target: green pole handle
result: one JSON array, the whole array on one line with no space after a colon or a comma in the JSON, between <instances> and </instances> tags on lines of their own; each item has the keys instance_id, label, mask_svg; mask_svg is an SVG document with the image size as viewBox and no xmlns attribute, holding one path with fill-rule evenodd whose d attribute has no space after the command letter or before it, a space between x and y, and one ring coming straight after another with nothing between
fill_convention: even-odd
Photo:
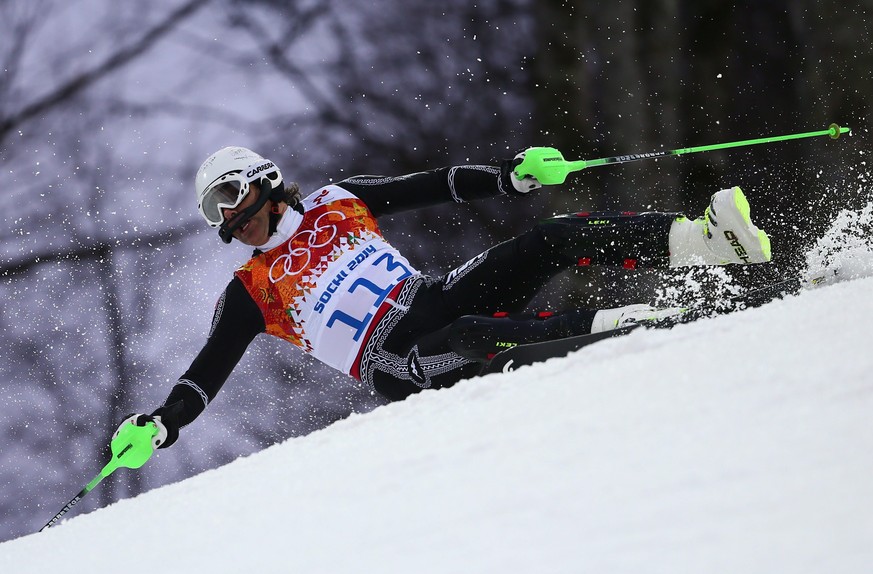
<instances>
[{"instance_id":1,"label":"green pole handle","mask_svg":"<svg viewBox=\"0 0 873 574\"><path fill-rule=\"evenodd\" d=\"M112 457L99 473L44 526L40 529L40 533L54 525L86 495L95 488L105 478L121 467L136 469L144 465L152 455L155 448L152 440L159 432L157 426L154 422L148 422L143 426L137 426L132 421L120 428L118 432L113 438L110 445Z\"/></svg>"},{"instance_id":2,"label":"green pole handle","mask_svg":"<svg viewBox=\"0 0 873 574\"><path fill-rule=\"evenodd\" d=\"M110 469L106 476L119 467L124 467L134 469L142 467L151 457L155 449L153 439L159 432L156 424L151 421L142 426L138 426L131 421L121 428L111 442L112 458L103 470Z\"/></svg>"},{"instance_id":3,"label":"green pole handle","mask_svg":"<svg viewBox=\"0 0 873 574\"><path fill-rule=\"evenodd\" d=\"M745 146L828 135L831 139L838 139L840 135L852 131L847 127L841 127L834 123L825 130L768 137L670 150L610 157L588 160L566 161L558 149L546 147L536 147L526 150L524 160L515 167L515 176L520 179L533 175L542 185L551 185L562 184L570 173L597 166L673 156Z\"/></svg>"}]
</instances>

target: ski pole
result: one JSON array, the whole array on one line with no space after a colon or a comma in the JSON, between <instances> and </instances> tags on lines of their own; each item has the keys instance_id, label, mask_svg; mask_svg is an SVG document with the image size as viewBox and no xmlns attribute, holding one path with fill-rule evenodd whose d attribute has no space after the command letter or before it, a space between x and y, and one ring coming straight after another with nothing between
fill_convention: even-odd
<instances>
[{"instance_id":1,"label":"ski pole","mask_svg":"<svg viewBox=\"0 0 873 574\"><path fill-rule=\"evenodd\" d=\"M153 438L159 433L156 423L150 421L143 426L138 426L131 421L121 427L110 443L112 456L110 460L96 476L46 524L38 531L40 532L54 525L86 495L91 491L105 478L121 467L134 469L139 468L147 462L154 452Z\"/></svg>"},{"instance_id":2,"label":"ski pole","mask_svg":"<svg viewBox=\"0 0 873 574\"><path fill-rule=\"evenodd\" d=\"M722 149L828 135L833 139L837 139L841 134L851 132L850 128L840 126L834 123L825 130L777 136L670 150L617 156L588 160L566 161L558 149L547 147L536 147L526 150L524 159L515 169L515 176L520 179L532 175L543 185L562 184L570 173L597 166L622 163Z\"/></svg>"}]
</instances>

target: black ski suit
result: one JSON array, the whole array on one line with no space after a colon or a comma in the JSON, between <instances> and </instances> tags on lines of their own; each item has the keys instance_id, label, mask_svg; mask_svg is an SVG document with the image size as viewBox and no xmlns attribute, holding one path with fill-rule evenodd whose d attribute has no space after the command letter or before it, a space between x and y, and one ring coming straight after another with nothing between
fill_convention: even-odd
<instances>
[{"instance_id":1,"label":"black ski suit","mask_svg":"<svg viewBox=\"0 0 873 574\"><path fill-rule=\"evenodd\" d=\"M373 309L364 323L336 310L327 326L342 323L360 349L333 364L393 401L424 389L445 387L478 374L484 361L503 346L589 333L595 310L576 310L553 314L524 314L525 308L542 286L558 273L578 265L615 265L627 267L667 266L669 260L668 233L677 213L574 213L542 221L525 233L493 247L440 277L431 277L414 271L397 256L389 252L382 269L397 280L384 289L366 278L342 285L348 271L340 272L326 290L321 290L321 300L330 305L332 294L361 287L355 294L375 298ZM256 335L265 332L279 335L315 355L319 352L300 330L291 311L284 331L278 334L276 324L284 319L275 313L277 295L267 294L251 269L272 252L256 252L252 260L241 268L219 299L208 340L187 371L180 378L162 407L155 411L173 431L165 446L171 445L179 428L193 421L214 398ZM514 192L505 166L453 166L399 177L356 176L314 193L304 201L310 214L323 207L320 202L340 198L345 203L318 216L353 219L338 213L345 208L359 221L445 202L460 202ZM289 243L284 254L261 266L273 283L298 272L297 261L304 256L308 264L312 247L321 247L312 234L330 227L317 221L309 239L309 251L296 249ZM305 290L295 301L320 295ZM357 234L381 238L378 229ZM325 345L324 353L333 356L341 351Z\"/></svg>"}]
</instances>

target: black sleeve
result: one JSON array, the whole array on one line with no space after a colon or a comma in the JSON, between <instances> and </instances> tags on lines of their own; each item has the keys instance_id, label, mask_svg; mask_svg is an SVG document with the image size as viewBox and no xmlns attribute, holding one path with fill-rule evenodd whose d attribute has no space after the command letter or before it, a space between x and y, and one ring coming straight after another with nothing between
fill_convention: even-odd
<instances>
[{"instance_id":1,"label":"black sleeve","mask_svg":"<svg viewBox=\"0 0 873 574\"><path fill-rule=\"evenodd\" d=\"M395 177L364 175L354 176L337 184L360 198L376 216L393 214L398 212L415 209L452 201L459 203L482 198L506 194L514 191L509 179L507 166L466 165L462 166L447 167Z\"/></svg>"},{"instance_id":2,"label":"black sleeve","mask_svg":"<svg viewBox=\"0 0 873 574\"><path fill-rule=\"evenodd\" d=\"M178 428L190 423L201 413L216 395L240 360L254 337L266 329L263 316L239 279L234 277L217 303L209 336L204 346L185 373L180 378L165 402L154 414L172 418L169 422Z\"/></svg>"}]
</instances>

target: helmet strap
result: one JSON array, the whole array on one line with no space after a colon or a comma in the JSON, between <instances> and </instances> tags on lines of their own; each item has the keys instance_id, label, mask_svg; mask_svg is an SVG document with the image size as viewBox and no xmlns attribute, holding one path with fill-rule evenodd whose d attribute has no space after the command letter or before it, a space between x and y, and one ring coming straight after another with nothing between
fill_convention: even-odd
<instances>
[{"instance_id":1,"label":"helmet strap","mask_svg":"<svg viewBox=\"0 0 873 574\"><path fill-rule=\"evenodd\" d=\"M269 214L269 226L268 235L271 236L277 231L279 221L281 220L282 216L278 209L278 205L274 202Z\"/></svg>"}]
</instances>

